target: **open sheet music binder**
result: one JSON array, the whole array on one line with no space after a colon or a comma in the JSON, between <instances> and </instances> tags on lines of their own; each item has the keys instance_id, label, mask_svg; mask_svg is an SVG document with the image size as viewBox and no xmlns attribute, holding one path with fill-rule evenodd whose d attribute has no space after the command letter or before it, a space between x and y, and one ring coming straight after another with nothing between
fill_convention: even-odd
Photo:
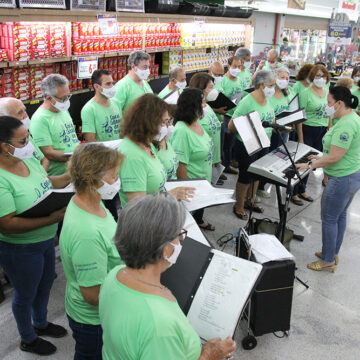
<instances>
[{"instance_id":1,"label":"open sheet music binder","mask_svg":"<svg viewBox=\"0 0 360 360\"><path fill-rule=\"evenodd\" d=\"M176 105L179 97L180 95L179 89L176 89L172 91L163 98L163 100L167 103L171 105Z\"/></svg>"},{"instance_id":2,"label":"open sheet music binder","mask_svg":"<svg viewBox=\"0 0 360 360\"><path fill-rule=\"evenodd\" d=\"M280 125L286 126L301 123L307 120L306 112L304 108L300 109L299 102L299 96L297 95L290 101L289 105L288 110L282 112L276 116L276 123Z\"/></svg>"},{"instance_id":3,"label":"open sheet music binder","mask_svg":"<svg viewBox=\"0 0 360 360\"><path fill-rule=\"evenodd\" d=\"M259 115L257 112L254 111L247 114L234 119L233 120L235 126L240 136L247 151L250 156L261 150L265 148L270 147L270 141L264 129Z\"/></svg>"},{"instance_id":4,"label":"open sheet music binder","mask_svg":"<svg viewBox=\"0 0 360 360\"><path fill-rule=\"evenodd\" d=\"M237 106L236 105L232 100L227 97L222 93L219 93L218 97L214 101L210 101L209 100L208 105L214 109L219 109L223 107L225 107L227 112Z\"/></svg>"},{"instance_id":5,"label":"open sheet music binder","mask_svg":"<svg viewBox=\"0 0 360 360\"><path fill-rule=\"evenodd\" d=\"M199 336L206 341L218 337L225 338L234 334L241 314L256 285L262 270L262 265L239 258L213 249L188 237L184 242L182 250L176 263L161 275L161 282L172 291L180 307Z\"/></svg>"}]
</instances>

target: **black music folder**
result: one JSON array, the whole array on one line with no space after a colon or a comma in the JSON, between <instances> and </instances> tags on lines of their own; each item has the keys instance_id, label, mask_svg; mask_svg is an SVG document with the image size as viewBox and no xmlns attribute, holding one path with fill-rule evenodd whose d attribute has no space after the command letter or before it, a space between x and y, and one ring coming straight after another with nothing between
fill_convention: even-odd
<instances>
[{"instance_id":1,"label":"black music folder","mask_svg":"<svg viewBox=\"0 0 360 360\"><path fill-rule=\"evenodd\" d=\"M236 104L222 93L220 92L217 98L213 101L209 101L208 104L211 108L216 109L218 109L224 107L226 108L226 111L228 111L236 107Z\"/></svg>"},{"instance_id":2,"label":"black music folder","mask_svg":"<svg viewBox=\"0 0 360 360\"><path fill-rule=\"evenodd\" d=\"M72 186L70 186L63 189L53 189L49 191L46 195L41 198L28 209L25 211L16 216L29 218L44 217L49 215L53 212L67 206L75 192Z\"/></svg>"},{"instance_id":3,"label":"black music folder","mask_svg":"<svg viewBox=\"0 0 360 360\"><path fill-rule=\"evenodd\" d=\"M172 291L180 307L199 336L206 341L216 337L225 338L234 334L240 317L253 291L261 273L262 265L233 256L211 248L188 237L184 242L182 250L176 263L161 275L161 282Z\"/></svg>"}]
</instances>

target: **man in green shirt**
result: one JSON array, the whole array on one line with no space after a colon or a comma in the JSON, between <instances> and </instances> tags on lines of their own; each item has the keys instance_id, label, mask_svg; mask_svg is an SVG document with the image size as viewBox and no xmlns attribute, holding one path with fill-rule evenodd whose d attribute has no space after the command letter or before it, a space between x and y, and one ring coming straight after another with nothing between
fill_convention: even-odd
<instances>
[{"instance_id":1,"label":"man in green shirt","mask_svg":"<svg viewBox=\"0 0 360 360\"><path fill-rule=\"evenodd\" d=\"M130 69L129 73L115 85L116 88L115 99L118 103L120 109L123 113L128 106L132 104L134 100L146 93L153 93L153 92L150 86L146 81L150 74L150 55L140 50L138 50L131 53L128 59L128 65Z\"/></svg>"},{"instance_id":2,"label":"man in green shirt","mask_svg":"<svg viewBox=\"0 0 360 360\"><path fill-rule=\"evenodd\" d=\"M122 113L113 97L114 97L116 91L111 74L106 70L95 70L91 78L95 93L94 97L87 102L81 111L82 131L85 135L85 142L105 141L116 140L120 138L120 122L122 117Z\"/></svg>"},{"instance_id":3,"label":"man in green shirt","mask_svg":"<svg viewBox=\"0 0 360 360\"><path fill-rule=\"evenodd\" d=\"M278 52L274 49L272 49L268 52L267 57L267 61L262 60L259 65L257 71L262 70L273 70L276 68L283 66L278 60Z\"/></svg>"},{"instance_id":4,"label":"man in green shirt","mask_svg":"<svg viewBox=\"0 0 360 360\"><path fill-rule=\"evenodd\" d=\"M180 66L176 66L171 69L169 75L169 83L158 95L159 97L163 99L169 94L175 90L178 89L179 93L180 93L185 89L187 84L186 81L186 75L182 67Z\"/></svg>"},{"instance_id":5,"label":"man in green shirt","mask_svg":"<svg viewBox=\"0 0 360 360\"><path fill-rule=\"evenodd\" d=\"M30 131L36 143L44 154L50 161L49 175L60 175L66 172L65 164L69 158L65 153L72 153L79 143L75 129L70 115L68 111L70 104L70 96L69 83L66 77L59 74L51 74L43 79L41 85L41 90L44 98L44 102L33 115L30 125Z\"/></svg>"}]
</instances>

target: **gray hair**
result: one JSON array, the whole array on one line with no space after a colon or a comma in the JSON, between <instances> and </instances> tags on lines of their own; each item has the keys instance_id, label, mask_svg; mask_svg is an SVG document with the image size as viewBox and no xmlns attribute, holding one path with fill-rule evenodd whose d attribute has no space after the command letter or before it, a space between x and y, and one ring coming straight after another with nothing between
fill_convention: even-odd
<instances>
[{"instance_id":1,"label":"gray hair","mask_svg":"<svg viewBox=\"0 0 360 360\"><path fill-rule=\"evenodd\" d=\"M143 268L149 264L154 264L161 260L164 247L176 238L182 229L185 222L185 209L183 204L170 195L159 194L157 195L148 195L135 198L128 203L120 213L118 220L116 233L113 240L116 244L121 258L128 267L138 269Z\"/></svg>"},{"instance_id":2,"label":"gray hair","mask_svg":"<svg viewBox=\"0 0 360 360\"><path fill-rule=\"evenodd\" d=\"M179 73L183 71L183 68L182 67L177 65L177 66L172 67L170 70L169 75L169 79L177 79L177 78L179 74Z\"/></svg>"},{"instance_id":3,"label":"gray hair","mask_svg":"<svg viewBox=\"0 0 360 360\"><path fill-rule=\"evenodd\" d=\"M17 100L17 99L9 97L2 97L4 98L0 98L0 116L10 116L8 109L8 105L11 100Z\"/></svg>"},{"instance_id":4,"label":"gray hair","mask_svg":"<svg viewBox=\"0 0 360 360\"><path fill-rule=\"evenodd\" d=\"M271 50L270 49L268 53L269 55L272 54L276 56L276 59L278 59L279 55L277 51L278 50L272 49Z\"/></svg>"},{"instance_id":5,"label":"gray hair","mask_svg":"<svg viewBox=\"0 0 360 360\"><path fill-rule=\"evenodd\" d=\"M41 83L41 89L43 96L43 97L50 96L56 96L56 95L58 91L58 87L62 87L70 85L68 80L65 76L58 74L50 74L43 79Z\"/></svg>"},{"instance_id":6,"label":"gray hair","mask_svg":"<svg viewBox=\"0 0 360 360\"><path fill-rule=\"evenodd\" d=\"M139 50L131 52L131 53L128 58L128 65L130 68L133 63L136 67L138 65L141 60L149 60L151 59L150 55L143 51Z\"/></svg>"},{"instance_id":7,"label":"gray hair","mask_svg":"<svg viewBox=\"0 0 360 360\"><path fill-rule=\"evenodd\" d=\"M286 72L289 76L290 74L290 73L289 69L285 66L283 66L276 68L274 71L274 72L277 78L279 74L283 72Z\"/></svg>"},{"instance_id":8,"label":"gray hair","mask_svg":"<svg viewBox=\"0 0 360 360\"><path fill-rule=\"evenodd\" d=\"M235 53L235 56L239 58L244 59L249 56L251 56L251 53L249 49L242 47L238 49L237 49Z\"/></svg>"},{"instance_id":9,"label":"gray hair","mask_svg":"<svg viewBox=\"0 0 360 360\"><path fill-rule=\"evenodd\" d=\"M274 73L271 71L265 70L261 70L257 72L254 79L254 85L255 89L258 89L262 83L266 85L273 80L275 80Z\"/></svg>"}]
</instances>

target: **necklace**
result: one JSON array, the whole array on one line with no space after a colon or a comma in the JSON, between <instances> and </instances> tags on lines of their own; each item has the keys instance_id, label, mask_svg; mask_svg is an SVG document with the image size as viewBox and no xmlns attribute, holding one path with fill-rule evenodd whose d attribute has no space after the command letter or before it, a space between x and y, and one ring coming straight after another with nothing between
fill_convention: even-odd
<instances>
[{"instance_id":1,"label":"necklace","mask_svg":"<svg viewBox=\"0 0 360 360\"><path fill-rule=\"evenodd\" d=\"M134 276L129 273L124 269L122 269L123 273L124 273L130 277L131 278L135 280L145 284L148 285L159 288L162 290L167 290L167 288L165 286L153 284L142 280Z\"/></svg>"}]
</instances>

